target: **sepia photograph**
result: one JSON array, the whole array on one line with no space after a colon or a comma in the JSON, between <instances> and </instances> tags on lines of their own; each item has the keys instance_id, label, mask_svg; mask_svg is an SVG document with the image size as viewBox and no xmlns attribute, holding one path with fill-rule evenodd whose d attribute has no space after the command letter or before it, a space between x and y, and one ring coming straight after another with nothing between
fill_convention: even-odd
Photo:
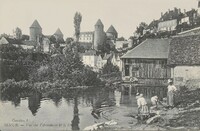
<instances>
[{"instance_id":1,"label":"sepia photograph","mask_svg":"<svg viewBox=\"0 0 200 131\"><path fill-rule=\"evenodd\" d=\"M0 113L0 131L108 131L113 130L117 131L126 130L130 131L139 130L200 130L200 0L0 0Z\"/></svg>"}]
</instances>

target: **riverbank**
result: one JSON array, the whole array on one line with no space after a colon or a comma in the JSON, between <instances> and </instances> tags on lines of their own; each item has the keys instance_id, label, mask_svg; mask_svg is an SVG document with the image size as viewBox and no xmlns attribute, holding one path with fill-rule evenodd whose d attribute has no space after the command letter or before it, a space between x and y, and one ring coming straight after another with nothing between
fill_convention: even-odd
<instances>
[{"instance_id":1,"label":"riverbank","mask_svg":"<svg viewBox=\"0 0 200 131\"><path fill-rule=\"evenodd\" d=\"M176 107L172 109L168 109L166 105L163 101L163 105L159 105L157 110L155 110L156 115L155 119L151 119L153 121L147 120L148 122L144 121L142 122L133 117L137 114L137 108L135 107L129 106L131 107L117 106L105 107L101 108L101 118L98 119L97 123L100 122L100 123L113 120L118 124L110 125L106 125L100 130L173 130L180 129L178 130L186 129L199 130L200 128L200 117L199 119L200 113L200 89L197 89L193 90L187 90L183 91L181 90L177 95Z\"/></svg>"}]
</instances>

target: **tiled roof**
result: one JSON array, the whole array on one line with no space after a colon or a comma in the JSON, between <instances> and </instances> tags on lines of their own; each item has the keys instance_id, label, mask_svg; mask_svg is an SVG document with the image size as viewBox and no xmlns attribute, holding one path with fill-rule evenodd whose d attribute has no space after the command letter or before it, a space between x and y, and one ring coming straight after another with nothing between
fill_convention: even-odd
<instances>
[{"instance_id":1,"label":"tiled roof","mask_svg":"<svg viewBox=\"0 0 200 131\"><path fill-rule=\"evenodd\" d=\"M170 43L169 55L168 64L173 65L200 65L200 35L189 35L191 36L175 37L173 38Z\"/></svg>"},{"instance_id":2,"label":"tiled roof","mask_svg":"<svg viewBox=\"0 0 200 131\"><path fill-rule=\"evenodd\" d=\"M18 45L22 44L22 41L17 39L9 38L4 37L8 42L10 44L20 44ZM2 36L2 38L3 38L3 37Z\"/></svg>"},{"instance_id":3,"label":"tiled roof","mask_svg":"<svg viewBox=\"0 0 200 131\"><path fill-rule=\"evenodd\" d=\"M173 19L177 19L180 14L179 13L178 9L176 7L174 10L170 10L166 12L163 16L161 16L160 20L166 21L169 20Z\"/></svg>"},{"instance_id":4,"label":"tiled roof","mask_svg":"<svg viewBox=\"0 0 200 131\"><path fill-rule=\"evenodd\" d=\"M37 28L42 29L37 20L35 20L31 26L30 28Z\"/></svg>"},{"instance_id":5,"label":"tiled roof","mask_svg":"<svg viewBox=\"0 0 200 131\"><path fill-rule=\"evenodd\" d=\"M117 33L117 32L113 26L114 25L112 25L108 28L107 33Z\"/></svg>"},{"instance_id":6,"label":"tiled roof","mask_svg":"<svg viewBox=\"0 0 200 131\"><path fill-rule=\"evenodd\" d=\"M185 31L178 33L178 36L182 36L191 35L200 35L200 27L195 27L197 28L194 28L190 30Z\"/></svg>"},{"instance_id":7,"label":"tiled roof","mask_svg":"<svg viewBox=\"0 0 200 131\"><path fill-rule=\"evenodd\" d=\"M148 39L146 40L131 50L129 51L120 58L139 58L156 59L167 59L168 57L169 49L169 45L170 39Z\"/></svg>"}]
</instances>

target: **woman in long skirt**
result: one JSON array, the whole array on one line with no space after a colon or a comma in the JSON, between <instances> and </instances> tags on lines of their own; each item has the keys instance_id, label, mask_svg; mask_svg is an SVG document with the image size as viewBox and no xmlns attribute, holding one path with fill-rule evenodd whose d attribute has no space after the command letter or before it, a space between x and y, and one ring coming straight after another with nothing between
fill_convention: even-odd
<instances>
[{"instance_id":1,"label":"woman in long skirt","mask_svg":"<svg viewBox=\"0 0 200 131\"><path fill-rule=\"evenodd\" d=\"M169 84L167 88L168 88L167 99L168 97L168 104L170 107L174 107L174 96L175 92L177 89L173 84L171 79L169 79L168 82Z\"/></svg>"}]
</instances>

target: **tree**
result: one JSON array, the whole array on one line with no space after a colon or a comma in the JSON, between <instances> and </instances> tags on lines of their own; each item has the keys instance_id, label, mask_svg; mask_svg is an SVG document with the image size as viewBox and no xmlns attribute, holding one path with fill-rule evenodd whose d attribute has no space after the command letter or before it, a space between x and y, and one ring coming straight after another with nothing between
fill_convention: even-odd
<instances>
[{"instance_id":1,"label":"tree","mask_svg":"<svg viewBox=\"0 0 200 131\"><path fill-rule=\"evenodd\" d=\"M111 62L107 62L109 63L106 63L102 69L103 74L109 74L115 72L119 72L119 67L115 65L114 66Z\"/></svg>"},{"instance_id":2,"label":"tree","mask_svg":"<svg viewBox=\"0 0 200 131\"><path fill-rule=\"evenodd\" d=\"M147 28L148 25L144 22L141 22L139 26L138 28L137 26L136 33L137 33L141 35L143 35L143 30Z\"/></svg>"},{"instance_id":3,"label":"tree","mask_svg":"<svg viewBox=\"0 0 200 131\"><path fill-rule=\"evenodd\" d=\"M80 32L80 26L82 19L82 15L78 12L76 12L74 18L74 22L75 34L76 40L78 43Z\"/></svg>"}]
</instances>

